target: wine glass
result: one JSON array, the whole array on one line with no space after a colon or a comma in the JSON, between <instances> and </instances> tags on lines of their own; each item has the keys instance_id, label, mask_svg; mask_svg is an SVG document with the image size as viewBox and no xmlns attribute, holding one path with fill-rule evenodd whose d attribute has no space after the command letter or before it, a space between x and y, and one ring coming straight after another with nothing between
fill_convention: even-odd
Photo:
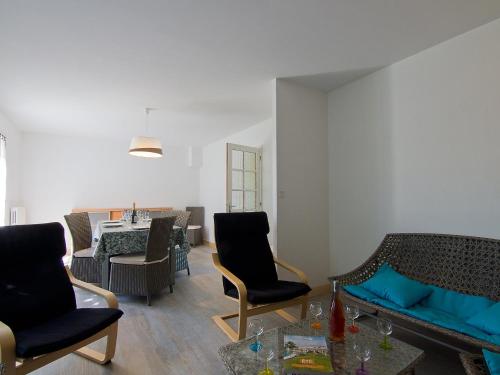
<instances>
[{"instance_id":1,"label":"wine glass","mask_svg":"<svg viewBox=\"0 0 500 375\"><path fill-rule=\"evenodd\" d=\"M262 349L262 345L259 340L260 335L263 333L264 329L263 323L262 319L256 318L251 320L250 321L248 328L249 326L249 329L255 337L255 342L249 345L250 350L254 352L258 352Z\"/></svg>"},{"instance_id":2,"label":"wine glass","mask_svg":"<svg viewBox=\"0 0 500 375\"><path fill-rule=\"evenodd\" d=\"M392 333L392 324L390 320L386 319L378 319L377 322L377 326L379 331L384 337L383 341L379 345L382 349L386 350L390 350L392 349L392 345L390 344L388 340L388 336Z\"/></svg>"},{"instance_id":3,"label":"wine glass","mask_svg":"<svg viewBox=\"0 0 500 375\"><path fill-rule=\"evenodd\" d=\"M371 350L366 344L358 342L354 342L353 346L353 350L357 359L360 361L360 368L356 369L356 375L369 375L369 373L366 368L365 370L364 364L371 358Z\"/></svg>"},{"instance_id":4,"label":"wine glass","mask_svg":"<svg viewBox=\"0 0 500 375\"><path fill-rule=\"evenodd\" d=\"M321 329L321 323L319 319L323 311L321 302L317 301L312 301L309 306L309 309L312 317L313 316L314 317L314 321L310 324L311 328L317 330Z\"/></svg>"},{"instance_id":5,"label":"wine glass","mask_svg":"<svg viewBox=\"0 0 500 375\"><path fill-rule=\"evenodd\" d=\"M359 332L359 327L355 325L355 321L359 316L360 312L359 311L359 307L356 305L346 305L345 308L346 315L349 321L350 319L351 323L351 324L348 328L349 331L354 334Z\"/></svg>"},{"instance_id":6,"label":"wine glass","mask_svg":"<svg viewBox=\"0 0 500 375\"><path fill-rule=\"evenodd\" d=\"M265 359L265 369L261 370L258 374L259 375L274 375L274 373L269 367L269 361L271 361L274 357L274 351L270 348L268 348L263 350L263 354Z\"/></svg>"}]
</instances>

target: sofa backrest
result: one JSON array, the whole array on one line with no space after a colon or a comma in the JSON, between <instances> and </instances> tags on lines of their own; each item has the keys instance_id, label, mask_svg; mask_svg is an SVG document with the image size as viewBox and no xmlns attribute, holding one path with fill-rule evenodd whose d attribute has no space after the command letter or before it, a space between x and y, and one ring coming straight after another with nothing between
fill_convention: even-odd
<instances>
[{"instance_id":1,"label":"sofa backrest","mask_svg":"<svg viewBox=\"0 0 500 375\"><path fill-rule=\"evenodd\" d=\"M64 232L62 225L58 223L49 223L47 224L8 226L0 228L0 320L6 324L15 332L42 323L76 308L75 295L71 284L62 261L66 251Z\"/></svg>"},{"instance_id":2,"label":"sofa backrest","mask_svg":"<svg viewBox=\"0 0 500 375\"><path fill-rule=\"evenodd\" d=\"M396 233L388 234L372 257L373 268L386 262L399 272L407 276L422 282L468 294L484 296L495 301L500 300L500 240L466 236L439 234Z\"/></svg>"}]
</instances>

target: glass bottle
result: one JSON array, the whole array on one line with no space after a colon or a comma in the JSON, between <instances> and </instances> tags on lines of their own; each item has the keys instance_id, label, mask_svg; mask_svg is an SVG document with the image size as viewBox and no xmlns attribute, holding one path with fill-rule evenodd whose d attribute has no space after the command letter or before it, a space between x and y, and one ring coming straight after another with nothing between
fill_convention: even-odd
<instances>
[{"instance_id":1,"label":"glass bottle","mask_svg":"<svg viewBox=\"0 0 500 375\"><path fill-rule=\"evenodd\" d=\"M136 224L137 222L137 215L136 206L135 202L133 202L133 206L131 218L131 222L132 224Z\"/></svg>"},{"instance_id":2,"label":"glass bottle","mask_svg":"<svg viewBox=\"0 0 500 375\"><path fill-rule=\"evenodd\" d=\"M331 340L337 342L343 342L345 338L345 323L344 310L343 305L340 299L339 287L337 281L333 281L333 290L331 306L330 310L329 329L329 335Z\"/></svg>"}]
</instances>

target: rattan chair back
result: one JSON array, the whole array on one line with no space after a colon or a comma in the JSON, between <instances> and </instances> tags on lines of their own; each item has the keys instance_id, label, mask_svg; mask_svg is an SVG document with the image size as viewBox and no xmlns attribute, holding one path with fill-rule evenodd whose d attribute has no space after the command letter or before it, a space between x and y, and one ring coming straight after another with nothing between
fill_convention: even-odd
<instances>
[{"instance_id":1,"label":"rattan chair back","mask_svg":"<svg viewBox=\"0 0 500 375\"><path fill-rule=\"evenodd\" d=\"M189 222L190 225L199 225L203 227L204 225L204 218L205 214L204 207L186 207L186 211L191 212L191 214Z\"/></svg>"},{"instance_id":2,"label":"rattan chair back","mask_svg":"<svg viewBox=\"0 0 500 375\"><path fill-rule=\"evenodd\" d=\"M185 232L190 221L190 217L191 213L187 211L177 210L172 210L170 211L163 212L162 218L163 217L175 217L175 221L174 225L181 227Z\"/></svg>"},{"instance_id":3,"label":"rattan chair back","mask_svg":"<svg viewBox=\"0 0 500 375\"><path fill-rule=\"evenodd\" d=\"M352 274L356 274L356 283L364 281L373 275L382 264L386 262L399 272L412 278L426 283L468 294L484 296L496 301L500 300L500 240L466 236L439 234L396 233L387 235L374 254Z\"/></svg>"},{"instance_id":4,"label":"rattan chair back","mask_svg":"<svg viewBox=\"0 0 500 375\"><path fill-rule=\"evenodd\" d=\"M151 262L161 260L168 256L169 252L170 240L175 219L173 216L169 218L158 218L152 219L147 241L145 258L146 262Z\"/></svg>"},{"instance_id":5,"label":"rattan chair back","mask_svg":"<svg viewBox=\"0 0 500 375\"><path fill-rule=\"evenodd\" d=\"M92 244L92 232L88 212L82 212L80 213L73 213L64 216L72 237L73 247L73 252L85 249L90 248Z\"/></svg>"}]
</instances>

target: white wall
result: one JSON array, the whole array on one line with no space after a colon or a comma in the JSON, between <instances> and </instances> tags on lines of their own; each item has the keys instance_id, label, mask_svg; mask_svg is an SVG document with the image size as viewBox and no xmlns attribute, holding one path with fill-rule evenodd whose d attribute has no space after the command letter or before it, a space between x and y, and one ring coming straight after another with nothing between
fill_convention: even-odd
<instances>
[{"instance_id":1,"label":"white wall","mask_svg":"<svg viewBox=\"0 0 500 375\"><path fill-rule=\"evenodd\" d=\"M0 133L4 134L7 138L7 183L5 215L5 224L10 224L10 208L14 206L22 205L22 197L20 191L20 184L22 165L20 155L20 150L22 139L22 135L18 130L4 115L0 113Z\"/></svg>"},{"instance_id":2,"label":"white wall","mask_svg":"<svg viewBox=\"0 0 500 375\"><path fill-rule=\"evenodd\" d=\"M330 259L332 274L344 270L351 270L367 259L367 252L372 251L392 226L394 214L393 202L394 190L393 183L392 146L392 95L386 82L390 82L390 70L385 70L332 92L328 95L330 194L330 242L333 255Z\"/></svg>"},{"instance_id":3,"label":"white wall","mask_svg":"<svg viewBox=\"0 0 500 375\"><path fill-rule=\"evenodd\" d=\"M275 195L273 192L273 166L275 162L275 136L274 125L270 118L249 128L213 143L205 146L202 150L202 166L200 169L200 204L205 207L205 231L204 235L205 239L211 242L215 242L214 234L213 215L214 213L226 211L226 143L233 143L253 147L257 147L262 148L262 196L263 210L267 213L270 224L270 231L269 240L272 245L274 242L274 232L275 234L273 200Z\"/></svg>"},{"instance_id":4,"label":"white wall","mask_svg":"<svg viewBox=\"0 0 500 375\"><path fill-rule=\"evenodd\" d=\"M326 284L329 273L329 225L328 208L329 204L328 183L328 146L327 95L318 90L307 88L294 83L278 79L275 83L274 113L276 126L277 158L277 189L278 193L277 208L277 253L279 257L304 270L312 285Z\"/></svg>"},{"instance_id":5,"label":"white wall","mask_svg":"<svg viewBox=\"0 0 500 375\"><path fill-rule=\"evenodd\" d=\"M189 205L198 205L199 169L187 167L187 148L164 147L165 156L160 159L139 158L128 155L128 143L95 138L73 137L31 133L25 133L23 137L23 177L22 181L24 202L27 210L27 218L30 223L54 221L64 221L63 216L76 207L130 207L134 200L139 207L172 206L179 209Z\"/></svg>"},{"instance_id":6,"label":"white wall","mask_svg":"<svg viewBox=\"0 0 500 375\"><path fill-rule=\"evenodd\" d=\"M332 219L331 266L334 273L347 271L367 258L376 248L384 232L396 231L452 233L500 238L500 88L500 19L434 47L330 93L329 102L330 155L333 171L331 178L333 202L330 213Z\"/></svg>"}]
</instances>

